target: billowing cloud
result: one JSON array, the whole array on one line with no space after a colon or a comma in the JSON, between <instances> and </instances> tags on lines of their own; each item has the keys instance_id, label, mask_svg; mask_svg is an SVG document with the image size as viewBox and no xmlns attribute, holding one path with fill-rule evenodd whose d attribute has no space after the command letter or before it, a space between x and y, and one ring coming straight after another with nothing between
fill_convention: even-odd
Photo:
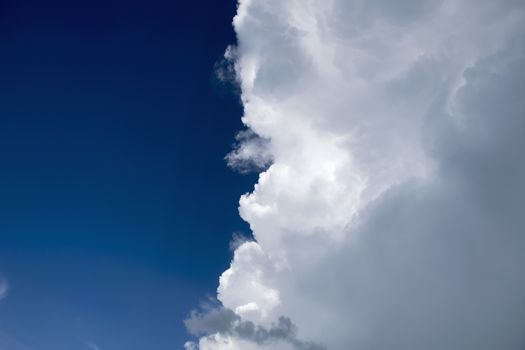
<instances>
[{"instance_id":1,"label":"billowing cloud","mask_svg":"<svg viewBox=\"0 0 525 350\"><path fill-rule=\"evenodd\" d=\"M240 215L250 224L255 240L241 244L236 250L230 268L221 275L217 296L235 324L248 324L268 330L279 325L279 319L293 320L294 337L334 350L439 349L525 349L525 164L522 159L525 146L525 7L523 1L453 0L430 1L328 0L240 0L234 24L238 39L234 62L244 108L243 123L265 144L241 141L236 150L249 150L235 160L252 164L261 159L271 159L271 166L261 173L253 191L240 198ZM204 327L210 316L199 315L201 339L186 348L206 350L294 349L292 343L279 340L270 345L242 335L233 328Z\"/></svg>"},{"instance_id":2,"label":"billowing cloud","mask_svg":"<svg viewBox=\"0 0 525 350\"><path fill-rule=\"evenodd\" d=\"M239 132L236 136L236 142L234 146L234 150L227 155L225 159L230 167L242 173L257 172L266 169L273 161L271 152L269 150L269 140L261 137L256 134L249 129Z\"/></svg>"}]
</instances>

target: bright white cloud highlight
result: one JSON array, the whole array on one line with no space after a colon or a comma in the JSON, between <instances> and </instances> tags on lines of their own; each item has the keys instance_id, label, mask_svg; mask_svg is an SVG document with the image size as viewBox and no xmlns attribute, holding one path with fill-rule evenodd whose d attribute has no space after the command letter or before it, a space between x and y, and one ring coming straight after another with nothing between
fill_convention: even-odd
<instances>
[{"instance_id":1,"label":"bright white cloud highlight","mask_svg":"<svg viewBox=\"0 0 525 350\"><path fill-rule=\"evenodd\" d=\"M335 350L358 349L488 349L519 350L525 348L525 166L522 159L525 148L525 7L522 1L454 0L431 1L337 0L240 0L234 24L239 40L234 62L244 105L243 121L251 132L268 141L260 145L250 139L236 148L231 158L240 163L272 159L272 165L261 174L253 191L240 199L240 215L249 223L257 242L246 242L237 248L230 268L221 275L217 298L242 321L270 330L283 315L294 324L296 343L274 336L263 342L242 336L232 327L210 330L196 343L187 343L186 349L305 349L305 345Z\"/></svg>"}]
</instances>

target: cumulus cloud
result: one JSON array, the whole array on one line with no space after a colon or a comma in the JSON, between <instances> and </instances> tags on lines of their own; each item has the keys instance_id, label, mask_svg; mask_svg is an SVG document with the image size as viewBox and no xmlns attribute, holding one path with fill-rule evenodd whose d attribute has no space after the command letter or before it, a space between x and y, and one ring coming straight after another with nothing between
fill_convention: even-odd
<instances>
[{"instance_id":1,"label":"cumulus cloud","mask_svg":"<svg viewBox=\"0 0 525 350\"><path fill-rule=\"evenodd\" d=\"M210 347L213 348L214 344L220 344L224 339L233 338L246 342L250 342L259 346L273 348L282 346L296 350L324 350L325 348L316 344L299 340L296 336L296 328L289 318L281 316L276 323L267 328L260 326L256 326L253 322L244 320L237 314L229 309L219 308L208 308L202 314L194 310L189 318L185 320L185 324L189 332L196 336L205 335L212 335L200 340L199 345L193 342L189 342L184 345L186 349L194 349Z\"/></svg>"},{"instance_id":2,"label":"cumulus cloud","mask_svg":"<svg viewBox=\"0 0 525 350\"><path fill-rule=\"evenodd\" d=\"M280 341L270 345L242 335L231 325L253 324L253 329L279 327L279 319L293 320L294 336L333 350L360 349L488 349L519 350L525 348L525 165L522 160L525 147L525 7L522 1L454 0L427 1L337 0L240 0L234 25L238 38L234 64L244 107L243 122L254 136L268 141L261 147L241 138L234 152L238 168L271 158L253 191L240 197L240 216L250 224L255 240L238 245L230 267L220 278L217 296L231 322L223 329L207 326L214 314L194 314L188 327L203 335L197 343L188 343L188 349L294 349L292 342Z\"/></svg>"},{"instance_id":3,"label":"cumulus cloud","mask_svg":"<svg viewBox=\"0 0 525 350\"><path fill-rule=\"evenodd\" d=\"M249 129L238 132L236 136L236 143L234 144L234 148L226 157L227 164L232 168L242 173L259 172L269 167L273 159L269 148L270 142L269 140L259 136Z\"/></svg>"}]
</instances>

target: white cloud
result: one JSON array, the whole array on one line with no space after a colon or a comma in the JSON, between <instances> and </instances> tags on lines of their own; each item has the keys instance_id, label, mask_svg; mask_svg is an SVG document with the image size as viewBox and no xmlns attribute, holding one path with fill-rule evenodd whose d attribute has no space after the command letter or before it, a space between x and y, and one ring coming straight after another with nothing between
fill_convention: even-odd
<instances>
[{"instance_id":1,"label":"white cloud","mask_svg":"<svg viewBox=\"0 0 525 350\"><path fill-rule=\"evenodd\" d=\"M226 159L229 166L243 173L256 172L264 170L272 163L272 155L269 149L269 140L260 137L248 129L238 133L236 137L237 142L234 146L234 150L227 155Z\"/></svg>"},{"instance_id":2,"label":"white cloud","mask_svg":"<svg viewBox=\"0 0 525 350\"><path fill-rule=\"evenodd\" d=\"M238 246L230 268L221 277L217 296L225 308L235 311L241 320L269 329L283 315L297 326L297 338L324 345L328 349L492 349L517 350L525 348L525 204L525 165L522 160L525 149L525 7L521 1L455 0L430 1L286 0L241 0L234 22L239 41L235 57L235 67L241 88L246 127L270 142L262 148L246 146L252 159L268 158L269 151L273 164L261 174L253 192L240 198L240 215L249 223L256 241ZM211 331L187 349L264 349L268 347L230 332ZM291 343L276 343L269 348L290 347Z\"/></svg>"}]
</instances>

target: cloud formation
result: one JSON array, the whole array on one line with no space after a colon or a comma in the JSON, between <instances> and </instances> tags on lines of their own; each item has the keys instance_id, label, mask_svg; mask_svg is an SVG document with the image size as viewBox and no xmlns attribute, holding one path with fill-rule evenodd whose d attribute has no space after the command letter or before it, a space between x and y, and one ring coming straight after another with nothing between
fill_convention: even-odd
<instances>
[{"instance_id":1,"label":"cloud formation","mask_svg":"<svg viewBox=\"0 0 525 350\"><path fill-rule=\"evenodd\" d=\"M231 324L253 324L253 329L279 327L279 318L294 321L294 336L333 350L442 349L525 349L525 183L525 165L522 160L525 147L525 8L523 1L453 0L430 1L332 0L240 0L234 24L238 39L234 63L244 108L243 123L257 136L269 141L262 146L241 140L237 149L250 149L238 162L272 159L271 166L261 173L253 191L240 198L239 214L249 223L256 241L245 242L236 249L230 268L221 275L217 296L232 321L227 328L204 327L214 314L197 316L199 334L206 334L187 348L206 350L294 349L293 344L281 339L270 345L242 335Z\"/></svg>"},{"instance_id":2,"label":"cloud formation","mask_svg":"<svg viewBox=\"0 0 525 350\"><path fill-rule=\"evenodd\" d=\"M212 347L221 342L217 337L218 333L222 337L226 336L248 342L254 343L258 346L274 348L276 346L284 345L295 350L325 350L325 348L316 344L299 340L296 336L296 328L290 319L282 316L278 318L277 323L271 325L268 329L261 326L256 326L253 322L244 320L234 312L228 309L220 308L207 308L203 314L193 310L190 317L184 322L189 332L196 336L207 335L211 335L200 340L200 348ZM190 341L185 347L189 350L198 349L199 347Z\"/></svg>"},{"instance_id":3,"label":"cloud formation","mask_svg":"<svg viewBox=\"0 0 525 350\"><path fill-rule=\"evenodd\" d=\"M236 143L234 144L234 148L225 158L227 162L228 166L242 173L259 172L268 168L273 160L272 155L269 150L269 140L261 137L256 134L249 129L239 132L236 136Z\"/></svg>"}]
</instances>

